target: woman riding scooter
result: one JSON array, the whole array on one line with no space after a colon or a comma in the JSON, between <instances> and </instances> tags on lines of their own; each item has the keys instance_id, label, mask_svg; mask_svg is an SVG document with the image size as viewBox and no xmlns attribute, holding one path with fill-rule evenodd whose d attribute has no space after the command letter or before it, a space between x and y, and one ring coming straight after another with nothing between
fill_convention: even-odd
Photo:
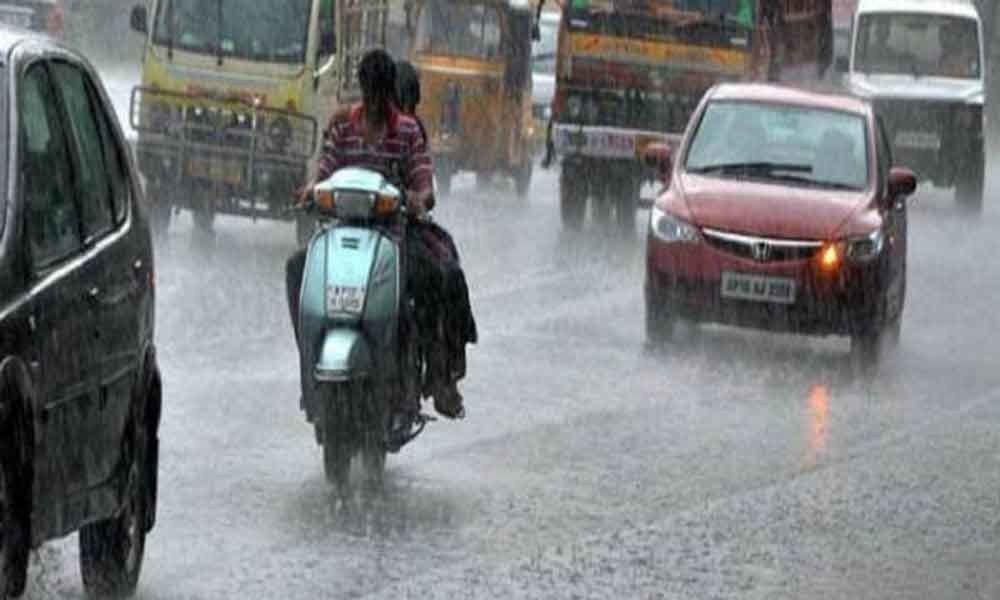
<instances>
[{"instance_id":1,"label":"woman riding scooter","mask_svg":"<svg viewBox=\"0 0 1000 600\"><path fill-rule=\"evenodd\" d=\"M456 381L464 377L466 372L465 345L477 343L477 330L471 307L467 283L460 262L458 251L452 237L444 228L429 220L422 220L411 226L411 231L429 253L433 254L444 281L444 287L439 295L436 290L428 290L440 307L445 345L447 352L447 372ZM415 120L429 149L426 130L416 111L421 99L421 91L418 72L409 61L401 60L397 62L397 103L401 111Z\"/></svg>"},{"instance_id":2,"label":"woman riding scooter","mask_svg":"<svg viewBox=\"0 0 1000 600\"><path fill-rule=\"evenodd\" d=\"M401 113L396 106L396 67L392 58L384 50L372 50L363 57L358 68L358 80L362 89L362 103L334 115L326 131L316 182L323 181L339 169L350 166L362 166L400 179L406 190L409 213L418 217L433 208L432 164L421 129L412 118ZM450 418L460 418L465 415L461 396L457 390L457 380L448 364L448 349L443 342L444 302L448 268L441 267L438 257L423 241L425 236L408 233L407 252L410 264L408 285L417 305L417 326L425 347L426 367L425 392L434 397L435 411ZM305 250L299 250L286 263L286 286L293 325L298 340L298 302L305 260ZM405 411L419 411L419 407L397 407ZM421 228L407 228L409 233Z\"/></svg>"}]
</instances>

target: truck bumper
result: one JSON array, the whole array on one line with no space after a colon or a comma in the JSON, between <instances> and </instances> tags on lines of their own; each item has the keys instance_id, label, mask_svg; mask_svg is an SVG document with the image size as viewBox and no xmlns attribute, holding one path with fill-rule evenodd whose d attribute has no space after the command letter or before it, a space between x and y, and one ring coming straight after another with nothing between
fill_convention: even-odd
<instances>
[{"instance_id":1,"label":"truck bumper","mask_svg":"<svg viewBox=\"0 0 1000 600\"><path fill-rule=\"evenodd\" d=\"M646 146L652 143L666 143L676 147L682 135L646 130L640 130L606 126L588 126L560 123L554 123L551 130L553 148L557 154L564 156L583 156L591 158L612 159L638 159Z\"/></svg>"}]
</instances>

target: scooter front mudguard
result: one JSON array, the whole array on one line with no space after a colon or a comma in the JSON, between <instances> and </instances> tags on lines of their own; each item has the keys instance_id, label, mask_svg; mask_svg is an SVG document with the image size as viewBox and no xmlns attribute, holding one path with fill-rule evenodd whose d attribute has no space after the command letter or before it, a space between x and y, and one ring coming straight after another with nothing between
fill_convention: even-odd
<instances>
[{"instance_id":1,"label":"scooter front mudguard","mask_svg":"<svg viewBox=\"0 0 1000 600\"><path fill-rule=\"evenodd\" d=\"M372 354L372 350L359 330L341 328L336 328L328 330L321 343L313 374L314 379L318 384L329 383L340 383L369 377L373 375L374 364Z\"/></svg>"}]
</instances>

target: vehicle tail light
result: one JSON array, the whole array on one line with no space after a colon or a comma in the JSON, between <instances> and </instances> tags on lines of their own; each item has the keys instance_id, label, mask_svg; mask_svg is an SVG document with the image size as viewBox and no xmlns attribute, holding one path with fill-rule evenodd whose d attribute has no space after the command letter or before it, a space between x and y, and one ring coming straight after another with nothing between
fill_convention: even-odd
<instances>
[{"instance_id":1,"label":"vehicle tail light","mask_svg":"<svg viewBox=\"0 0 1000 600\"><path fill-rule=\"evenodd\" d=\"M63 37L65 30L65 16L63 3L60 1L52 5L48 13L46 21L46 28L48 33L54 37L59 38Z\"/></svg>"}]
</instances>

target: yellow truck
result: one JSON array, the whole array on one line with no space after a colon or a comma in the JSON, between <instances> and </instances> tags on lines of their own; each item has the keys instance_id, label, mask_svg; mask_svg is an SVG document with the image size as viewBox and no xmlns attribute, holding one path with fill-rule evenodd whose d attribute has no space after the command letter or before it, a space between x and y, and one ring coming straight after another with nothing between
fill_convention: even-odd
<instances>
[{"instance_id":1,"label":"yellow truck","mask_svg":"<svg viewBox=\"0 0 1000 600\"><path fill-rule=\"evenodd\" d=\"M277 219L289 218L286 208L296 188L305 182L318 149L321 130L338 106L359 97L355 75L358 58L370 48L384 46L389 12L388 0L255 0L249 3L220 0L151 0L131 10L132 29L146 36L141 84L132 91L130 121L137 133L136 154L146 184L150 218L157 233L164 234L176 212L190 209L198 232L212 232L215 214ZM300 239L308 230L308 225L300 222Z\"/></svg>"}]
</instances>

